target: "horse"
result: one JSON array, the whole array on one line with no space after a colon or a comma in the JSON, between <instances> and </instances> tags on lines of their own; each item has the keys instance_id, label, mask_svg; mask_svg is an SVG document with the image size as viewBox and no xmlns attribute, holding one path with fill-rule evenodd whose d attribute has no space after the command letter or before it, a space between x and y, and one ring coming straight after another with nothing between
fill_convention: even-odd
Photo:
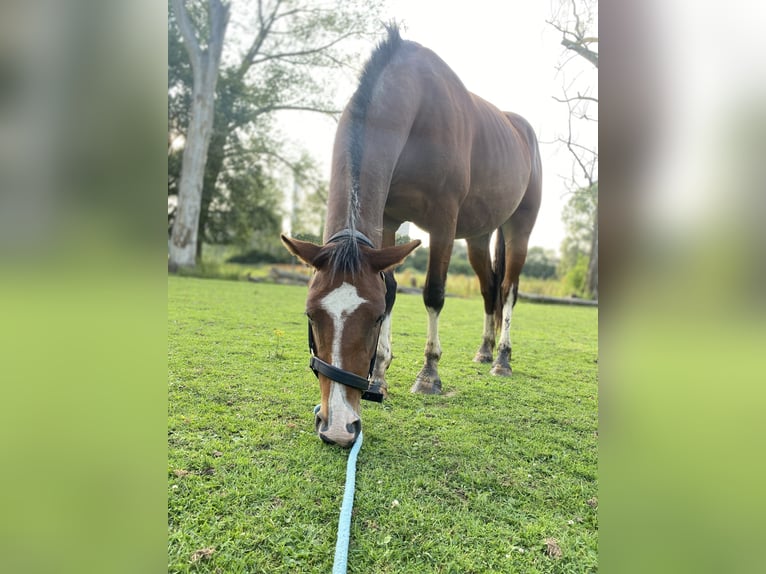
<instances>
[{"instance_id":1,"label":"horse","mask_svg":"<svg viewBox=\"0 0 766 574\"><path fill-rule=\"evenodd\" d=\"M511 376L511 315L517 299L518 283L541 200L542 168L536 135L528 122L518 114L503 111L467 90L459 78L437 54L417 43L402 39L397 25L386 25L387 36L379 42L363 69L355 92L342 113L335 135L323 246L281 235L282 243L294 255L314 269L305 306L309 324L310 365L320 382L321 402L315 413L315 428L322 441L349 448L361 431L361 398L381 401L389 392L385 374L391 362L391 314L397 292L393 271L421 242L417 240L396 246L395 231L407 220L430 234L430 248L423 298L428 317L424 364L410 390L415 393L438 394L443 390L437 367L442 354L439 336L439 315L444 305L446 276L455 238L466 239L470 264L479 278L484 308L483 336L474 361L491 364L492 375ZM492 233L496 233L494 264L490 251ZM498 331L500 336L494 363L493 356Z\"/></svg>"}]
</instances>

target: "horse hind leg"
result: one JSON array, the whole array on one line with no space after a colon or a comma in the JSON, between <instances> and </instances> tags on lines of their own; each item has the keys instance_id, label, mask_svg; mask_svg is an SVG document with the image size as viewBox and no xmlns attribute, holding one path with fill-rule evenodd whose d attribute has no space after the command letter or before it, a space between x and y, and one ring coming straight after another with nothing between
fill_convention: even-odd
<instances>
[{"instance_id":1,"label":"horse hind leg","mask_svg":"<svg viewBox=\"0 0 766 574\"><path fill-rule=\"evenodd\" d=\"M513 311L517 298L520 274L526 259L529 236L531 232L531 226L520 224L512 219L502 227L506 244L505 272L500 289L500 299L503 303L497 356L491 368L491 374L499 376L510 376L512 372L510 363L512 352L512 348L510 332Z\"/></svg>"},{"instance_id":2,"label":"horse hind leg","mask_svg":"<svg viewBox=\"0 0 766 574\"><path fill-rule=\"evenodd\" d=\"M469 261L479 280L484 304L484 327L481 345L475 355L473 361L481 363L492 363L496 339L494 308L496 296L496 283L492 267L489 248L490 234L474 238L467 239L468 255Z\"/></svg>"},{"instance_id":3,"label":"horse hind leg","mask_svg":"<svg viewBox=\"0 0 766 574\"><path fill-rule=\"evenodd\" d=\"M497 357L492 366L490 373L497 376L512 376L512 369L510 364L512 349L510 337L510 330L513 306L515 305L517 296L518 284L516 283L511 286L508 294L504 299L502 320L500 329L501 333Z\"/></svg>"}]
</instances>

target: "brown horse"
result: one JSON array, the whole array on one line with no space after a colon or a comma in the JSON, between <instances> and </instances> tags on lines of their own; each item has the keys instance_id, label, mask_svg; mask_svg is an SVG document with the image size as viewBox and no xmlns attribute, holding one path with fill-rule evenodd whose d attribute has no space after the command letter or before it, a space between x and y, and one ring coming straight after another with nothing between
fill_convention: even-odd
<instances>
[{"instance_id":1,"label":"brown horse","mask_svg":"<svg viewBox=\"0 0 766 574\"><path fill-rule=\"evenodd\" d=\"M312 357L311 365L319 379L322 396L315 427L323 440L346 447L352 445L361 429L360 398L380 399L388 391L384 375L391 361L391 312L397 290L392 271L420 242L395 246L395 229L408 220L430 234L429 261L423 296L428 315L428 330L424 364L410 391L440 394L442 385L437 369L441 353L437 322L444 302L446 276L454 238L466 238L470 262L480 281L485 313L483 339L474 360L492 363L496 334L500 330L498 353L490 372L496 375L511 375L510 323L528 242L541 202L541 165L536 136L527 121L515 114L502 111L467 90L453 71L436 54L414 42L402 40L396 26L389 26L387 38L377 46L361 75L359 85L341 117L335 139L324 241L322 246L281 236L287 249L316 270L309 287L307 310ZM497 230L494 268L490 256L490 236Z\"/></svg>"}]
</instances>

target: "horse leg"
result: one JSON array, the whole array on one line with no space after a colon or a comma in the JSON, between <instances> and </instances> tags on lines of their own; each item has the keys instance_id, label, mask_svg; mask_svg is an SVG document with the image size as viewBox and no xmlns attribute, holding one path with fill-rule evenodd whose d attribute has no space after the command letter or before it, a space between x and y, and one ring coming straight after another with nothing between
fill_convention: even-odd
<instances>
[{"instance_id":1,"label":"horse leg","mask_svg":"<svg viewBox=\"0 0 766 574\"><path fill-rule=\"evenodd\" d=\"M386 285L386 308L384 317L381 323L376 354L376 359L370 389L381 392L386 399L388 396L388 387L385 375L392 361L393 355L391 349L391 313L395 301L397 284L394 278L393 272L389 271L384 273L384 278Z\"/></svg>"},{"instance_id":2,"label":"horse leg","mask_svg":"<svg viewBox=\"0 0 766 574\"><path fill-rule=\"evenodd\" d=\"M370 388L371 390L381 392L386 399L388 395L388 387L385 375L392 361L393 355L391 349L391 316L396 297L397 284L392 270L384 273L384 279L386 287L385 306L385 314L380 327L375 363ZM391 229L385 227L383 232L382 247L389 247L395 245L395 231L398 227L398 223Z\"/></svg>"},{"instance_id":3,"label":"horse leg","mask_svg":"<svg viewBox=\"0 0 766 574\"><path fill-rule=\"evenodd\" d=\"M438 318L444 304L445 287L446 279L454 236L431 234L429 250L429 262L423 294L424 301L428 315L428 323L427 340L425 348L425 362L416 378L415 382L411 389L412 393L435 394L441 394L442 384L438 374L438 363L442 353L438 332Z\"/></svg>"},{"instance_id":4,"label":"horse leg","mask_svg":"<svg viewBox=\"0 0 766 574\"><path fill-rule=\"evenodd\" d=\"M500 338L497 357L490 371L492 375L509 376L513 373L510 364L512 349L510 331L513 308L517 300L519 277L526 258L529 237L534 219L529 224L529 217L525 217L525 212L517 211L502 228L505 237L506 247L505 273L501 287L501 298L503 302L502 321L500 328Z\"/></svg>"},{"instance_id":5,"label":"horse leg","mask_svg":"<svg viewBox=\"0 0 766 574\"><path fill-rule=\"evenodd\" d=\"M491 263L489 247L490 234L466 240L469 261L480 282L480 288L484 303L484 328L482 342L473 360L482 363L491 363L495 346L495 329L494 310L496 285Z\"/></svg>"}]
</instances>

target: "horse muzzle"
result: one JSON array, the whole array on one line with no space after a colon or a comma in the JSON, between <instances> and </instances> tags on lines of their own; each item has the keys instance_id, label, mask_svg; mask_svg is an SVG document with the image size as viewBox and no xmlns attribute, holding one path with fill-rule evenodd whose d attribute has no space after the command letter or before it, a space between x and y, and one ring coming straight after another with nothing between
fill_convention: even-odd
<instances>
[{"instance_id":1,"label":"horse muzzle","mask_svg":"<svg viewBox=\"0 0 766 574\"><path fill-rule=\"evenodd\" d=\"M315 418L315 429L321 440L328 444L338 445L343 448L350 448L354 443L358 437L361 431L361 420L357 415L349 413L349 416L330 416L330 423L322 416L321 411L317 411Z\"/></svg>"}]
</instances>

